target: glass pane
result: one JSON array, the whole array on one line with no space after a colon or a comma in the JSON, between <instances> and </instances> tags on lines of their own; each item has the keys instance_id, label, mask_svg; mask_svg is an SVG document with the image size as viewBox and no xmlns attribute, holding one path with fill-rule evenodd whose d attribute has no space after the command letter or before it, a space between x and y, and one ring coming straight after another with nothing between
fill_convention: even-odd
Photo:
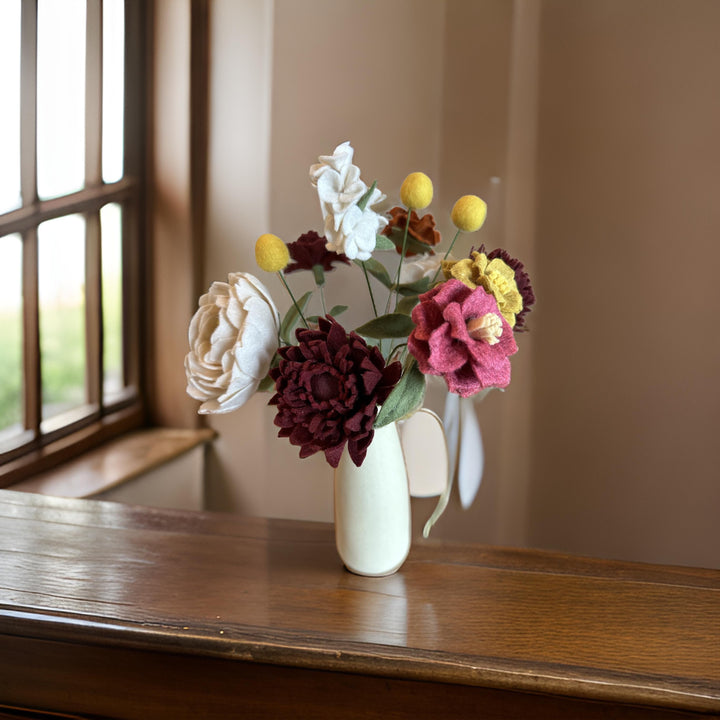
<instances>
[{"instance_id":1,"label":"glass pane","mask_svg":"<svg viewBox=\"0 0 720 720\"><path fill-rule=\"evenodd\" d=\"M22 241L18 234L0 237L0 437L22 431L23 411L23 359L22 346L23 342L22 291Z\"/></svg>"},{"instance_id":2,"label":"glass pane","mask_svg":"<svg viewBox=\"0 0 720 720\"><path fill-rule=\"evenodd\" d=\"M86 12L84 0L38 0L37 108L37 173L38 193L42 199L78 191L84 184L85 82Z\"/></svg>"},{"instance_id":3,"label":"glass pane","mask_svg":"<svg viewBox=\"0 0 720 720\"><path fill-rule=\"evenodd\" d=\"M41 373L42 381L42 417L47 419L85 403L86 372L85 367L85 221L81 215L71 215L42 223L38 230Z\"/></svg>"},{"instance_id":4,"label":"glass pane","mask_svg":"<svg viewBox=\"0 0 720 720\"><path fill-rule=\"evenodd\" d=\"M116 182L123 176L123 121L124 99L124 0L104 0L103 7L103 112L102 175L105 182Z\"/></svg>"},{"instance_id":5,"label":"glass pane","mask_svg":"<svg viewBox=\"0 0 720 720\"><path fill-rule=\"evenodd\" d=\"M2 100L2 110L0 114L0 178L0 214L16 208L20 206L20 47L21 23L20 0L3 0L0 4L0 77L0 96Z\"/></svg>"},{"instance_id":6,"label":"glass pane","mask_svg":"<svg viewBox=\"0 0 720 720\"><path fill-rule=\"evenodd\" d=\"M103 388L106 398L123 389L123 364L122 325L123 321L122 302L122 218L120 205L110 204L103 207L101 211L102 255L103 351Z\"/></svg>"}]
</instances>

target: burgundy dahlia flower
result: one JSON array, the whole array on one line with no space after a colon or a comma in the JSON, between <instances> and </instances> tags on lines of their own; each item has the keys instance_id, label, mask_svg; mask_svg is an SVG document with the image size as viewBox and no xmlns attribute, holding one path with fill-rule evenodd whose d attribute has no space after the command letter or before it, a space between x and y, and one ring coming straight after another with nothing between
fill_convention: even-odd
<instances>
[{"instance_id":1,"label":"burgundy dahlia flower","mask_svg":"<svg viewBox=\"0 0 720 720\"><path fill-rule=\"evenodd\" d=\"M313 231L309 231L299 237L297 241L287 244L293 262L284 269L285 274L298 270L313 270L314 266L318 265L322 267L325 272L333 269L333 263L343 262L350 265L350 260L344 255L326 249L326 238Z\"/></svg>"},{"instance_id":2,"label":"burgundy dahlia flower","mask_svg":"<svg viewBox=\"0 0 720 720\"><path fill-rule=\"evenodd\" d=\"M494 296L481 287L471 289L459 280L452 278L421 295L419 304L413 309L412 318L416 325L408 339L408 349L417 360L420 371L426 374L443 376L450 391L464 397L469 397L483 389L492 387L503 388L509 384L511 375L510 356L517 351L513 330L501 314Z\"/></svg>"},{"instance_id":3,"label":"burgundy dahlia flower","mask_svg":"<svg viewBox=\"0 0 720 720\"><path fill-rule=\"evenodd\" d=\"M373 426L379 406L385 400L400 377L401 365L398 361L387 365L378 348L370 346L355 332L348 333L333 317L319 318L318 329L297 329L296 334L298 345L281 347L278 351L281 357L280 364L269 372L276 385L276 393L268 403L278 407L274 422L280 429L277 436L289 438L291 444L299 446L301 459L322 450L329 464L336 468L346 443L350 457L357 467L361 465L374 435Z\"/></svg>"},{"instance_id":4,"label":"burgundy dahlia flower","mask_svg":"<svg viewBox=\"0 0 720 720\"><path fill-rule=\"evenodd\" d=\"M513 257L503 249L498 248L490 252L486 253L488 260L499 258L505 262L515 273L515 279L518 290L522 297L522 310L515 315L516 320L514 328L514 331L524 331L528 329L525 326L525 317L530 311L536 299L531 285L528 273L524 270L524 266L522 262ZM478 252L485 253L485 248L483 244Z\"/></svg>"}]
</instances>

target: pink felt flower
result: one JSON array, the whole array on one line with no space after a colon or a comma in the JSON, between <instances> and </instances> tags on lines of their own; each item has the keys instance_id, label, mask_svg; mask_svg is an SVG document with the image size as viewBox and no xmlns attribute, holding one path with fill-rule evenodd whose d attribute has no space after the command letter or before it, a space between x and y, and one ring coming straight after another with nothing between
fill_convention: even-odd
<instances>
[{"instance_id":1,"label":"pink felt flower","mask_svg":"<svg viewBox=\"0 0 720 720\"><path fill-rule=\"evenodd\" d=\"M511 375L510 356L518 350L512 329L500 312L495 298L481 287L471 289L454 277L420 296L420 301L411 314L416 326L408 339L408 349L417 360L421 373L444 376L450 391L465 398L491 387L502 388L509 384Z\"/></svg>"}]
</instances>

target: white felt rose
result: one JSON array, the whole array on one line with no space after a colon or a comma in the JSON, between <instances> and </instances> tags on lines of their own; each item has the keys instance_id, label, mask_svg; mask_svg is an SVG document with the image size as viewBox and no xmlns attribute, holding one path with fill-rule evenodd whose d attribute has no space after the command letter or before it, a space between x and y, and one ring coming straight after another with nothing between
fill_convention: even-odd
<instances>
[{"instance_id":1,"label":"white felt rose","mask_svg":"<svg viewBox=\"0 0 720 720\"><path fill-rule=\"evenodd\" d=\"M188 395L202 402L198 412L202 414L227 413L240 407L255 393L261 380L267 375L273 357L278 347L278 334L280 322L278 311L265 286L250 273L230 273L227 282L214 282L207 293L200 298L198 308L190 323L188 334L190 350L185 359Z\"/></svg>"},{"instance_id":2,"label":"white felt rose","mask_svg":"<svg viewBox=\"0 0 720 720\"><path fill-rule=\"evenodd\" d=\"M373 205L383 200L386 196L375 187L363 210L358 207L357 203L367 191L368 187L360 178L360 169L352 163L354 150L347 141L336 147L332 156L319 156L318 163L311 166L310 171L311 182L317 189L324 222L324 230L327 241L326 249L344 254L351 259L368 260L375 248L377 235L387 224L387 220L371 209Z\"/></svg>"}]
</instances>

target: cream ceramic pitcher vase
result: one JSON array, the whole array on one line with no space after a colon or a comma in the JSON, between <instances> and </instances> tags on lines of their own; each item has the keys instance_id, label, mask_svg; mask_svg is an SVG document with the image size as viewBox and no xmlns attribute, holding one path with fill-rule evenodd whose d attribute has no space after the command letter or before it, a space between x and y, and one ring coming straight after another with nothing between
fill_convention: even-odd
<instances>
[{"instance_id":1,"label":"cream ceramic pitcher vase","mask_svg":"<svg viewBox=\"0 0 720 720\"><path fill-rule=\"evenodd\" d=\"M376 430L362 465L358 468L351 460L346 448L334 473L335 531L337 550L347 569L356 574L368 576L384 576L396 572L407 558L411 543L411 516L408 477L397 425L392 423Z\"/></svg>"}]
</instances>

